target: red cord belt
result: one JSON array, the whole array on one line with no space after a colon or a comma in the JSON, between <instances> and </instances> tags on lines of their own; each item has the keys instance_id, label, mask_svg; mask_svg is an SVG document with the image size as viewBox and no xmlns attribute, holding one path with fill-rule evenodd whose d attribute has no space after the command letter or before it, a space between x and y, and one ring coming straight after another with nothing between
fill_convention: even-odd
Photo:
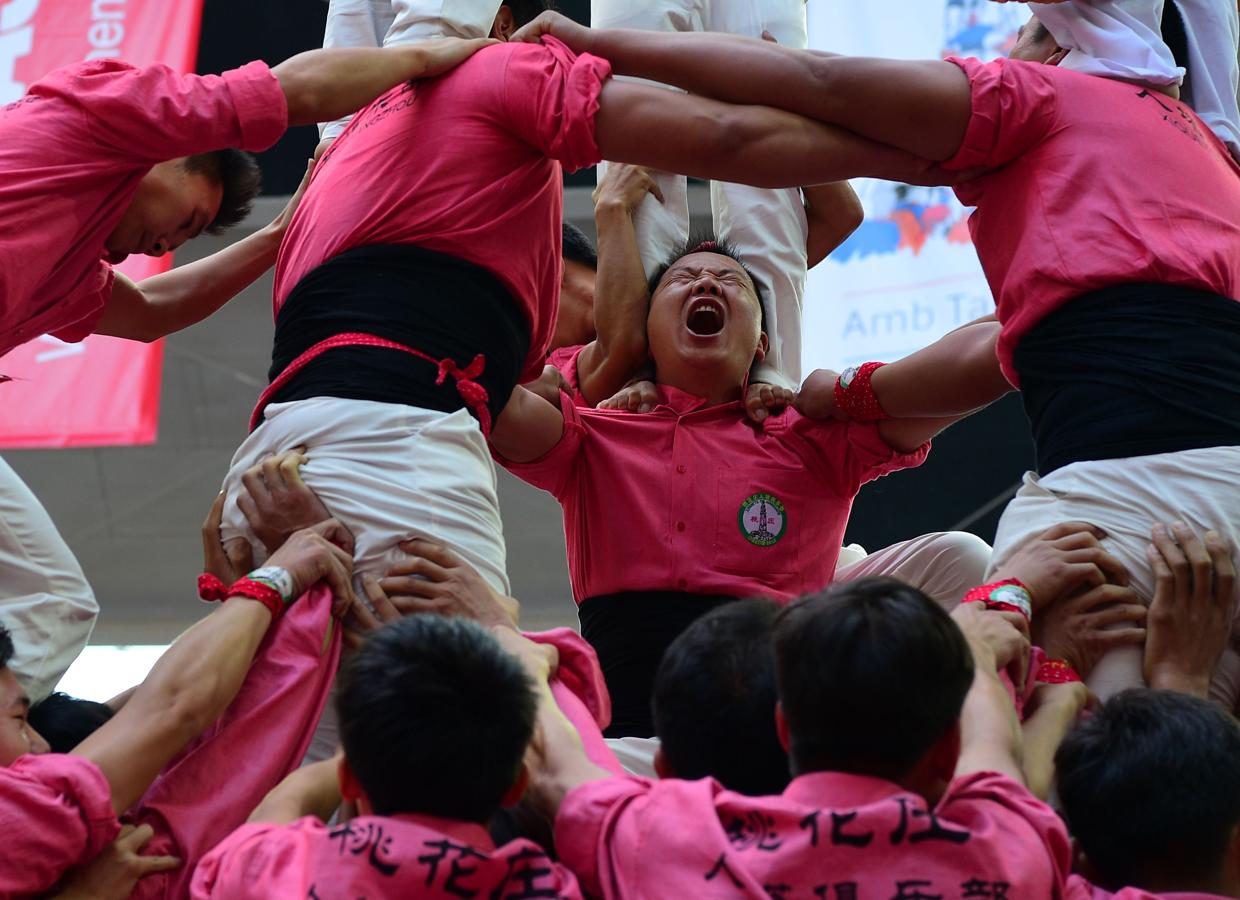
<instances>
[{"instance_id":1,"label":"red cord belt","mask_svg":"<svg viewBox=\"0 0 1240 900\"><path fill-rule=\"evenodd\" d=\"M316 343L293 360L269 385L260 396L250 418L250 431L256 429L261 422L263 410L284 386L313 359L330 349L348 346L369 346L398 350L437 365L438 373L435 384L441 386L449 375L454 379L457 391L467 407L478 417L484 436L489 437L492 423L488 402L490 394L476 380L485 371L485 354L479 354L462 370L452 358L438 359L402 344L368 333L350 332L340 334Z\"/></svg>"}]
</instances>

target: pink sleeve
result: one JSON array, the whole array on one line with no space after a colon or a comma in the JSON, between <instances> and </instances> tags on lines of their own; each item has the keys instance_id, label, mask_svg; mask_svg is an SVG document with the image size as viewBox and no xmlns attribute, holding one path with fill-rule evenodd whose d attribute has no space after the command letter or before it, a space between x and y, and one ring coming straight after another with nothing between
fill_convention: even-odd
<instances>
[{"instance_id":1,"label":"pink sleeve","mask_svg":"<svg viewBox=\"0 0 1240 900\"><path fill-rule=\"evenodd\" d=\"M97 60L59 69L31 87L31 92L60 99L79 108L93 120L95 143L126 159L147 159L154 162L230 147L256 151L269 148L287 128L287 104L279 82L263 62L255 62L219 75L184 74L160 63L139 68L114 60Z\"/></svg>"},{"instance_id":2,"label":"pink sleeve","mask_svg":"<svg viewBox=\"0 0 1240 900\"><path fill-rule=\"evenodd\" d=\"M561 392L560 399L564 422L562 436L558 443L539 459L525 463L516 463L495 455L496 460L514 475L526 482L550 493L557 498L562 496L577 464L585 433L585 427L571 398Z\"/></svg>"},{"instance_id":3,"label":"pink sleeve","mask_svg":"<svg viewBox=\"0 0 1240 900\"><path fill-rule=\"evenodd\" d=\"M564 800L554 822L555 845L562 861L578 878L587 896L612 896L619 869L636 855L640 829L636 821L651 792L652 782L646 779L626 776L588 782L571 791Z\"/></svg>"},{"instance_id":4,"label":"pink sleeve","mask_svg":"<svg viewBox=\"0 0 1240 900\"><path fill-rule=\"evenodd\" d=\"M15 863L0 866L0 897L39 894L51 890L71 866L90 861L119 834L120 824L112 808L111 789L98 766L88 760L69 755L50 754L20 757L12 766L0 769L0 831L5 837L5 858Z\"/></svg>"},{"instance_id":5,"label":"pink sleeve","mask_svg":"<svg viewBox=\"0 0 1240 900\"><path fill-rule=\"evenodd\" d=\"M84 287L79 285L78 290L94 296L91 301L77 301L72 296L63 298L60 302L65 308L90 309L90 313L50 332L55 338L72 343L81 341L94 332L106 309L107 304L110 300L116 274L110 264L100 261L98 273L92 284Z\"/></svg>"},{"instance_id":6,"label":"pink sleeve","mask_svg":"<svg viewBox=\"0 0 1240 900\"><path fill-rule=\"evenodd\" d=\"M610 698L597 656L592 646L576 632L568 628L558 628L547 632L526 633L526 637L535 642L555 646L559 654L559 668L551 684L552 693L561 711L580 734L587 755L591 762L617 775L625 774L623 769L603 738L602 731L610 724L611 714Z\"/></svg>"},{"instance_id":7,"label":"pink sleeve","mask_svg":"<svg viewBox=\"0 0 1240 900\"><path fill-rule=\"evenodd\" d=\"M581 392L578 369L578 360L586 345L556 348L548 355L547 363L559 371L571 389L570 394L575 405L582 407L590 407L589 403Z\"/></svg>"},{"instance_id":8,"label":"pink sleeve","mask_svg":"<svg viewBox=\"0 0 1240 900\"><path fill-rule=\"evenodd\" d=\"M1006 863L1012 876L1016 879L1022 871L1044 873L1050 866L1054 883L1062 890L1070 873L1073 856L1071 844L1065 824L1052 809L1034 796L1023 786L1005 775L981 771L953 781L936 809L940 815L973 831L993 835L994 844L1008 849Z\"/></svg>"},{"instance_id":9,"label":"pink sleeve","mask_svg":"<svg viewBox=\"0 0 1240 900\"><path fill-rule=\"evenodd\" d=\"M611 65L606 61L588 54L576 56L555 38L543 37L544 44L526 44L514 49L508 58L504 76L504 107L509 125L521 138L571 171L597 164L602 159L595 138L594 118L599 108L599 97L604 83L611 77Z\"/></svg>"},{"instance_id":10,"label":"pink sleeve","mask_svg":"<svg viewBox=\"0 0 1240 900\"><path fill-rule=\"evenodd\" d=\"M1057 120L1059 96L1050 66L1002 59L987 63L974 59L949 58L968 75L971 92L972 112L961 147L955 156L943 163L944 168L951 170L978 167L997 167L1009 163L1048 136Z\"/></svg>"},{"instance_id":11,"label":"pink sleeve","mask_svg":"<svg viewBox=\"0 0 1240 900\"><path fill-rule=\"evenodd\" d=\"M341 637L339 623L331 616L332 594L322 583L295 602L266 634L239 694L218 721L167 766L138 803L131 818L138 824L150 824L156 831L151 852L167 853L182 858L186 864L164 876L143 878L136 896L184 896L195 863L246 819L272 788L301 763L330 693L339 660ZM161 877L169 884L163 892L152 892ZM150 893L141 893L144 884Z\"/></svg>"},{"instance_id":12,"label":"pink sleeve","mask_svg":"<svg viewBox=\"0 0 1240 900\"><path fill-rule=\"evenodd\" d=\"M853 496L862 485L892 472L919 466L927 459L931 444L927 442L910 453L897 452L884 441L875 423L819 421L803 417L793 409L778 417L787 421L787 430L800 441L808 454L815 458L814 463L820 476L830 481L834 489L845 495Z\"/></svg>"},{"instance_id":13,"label":"pink sleeve","mask_svg":"<svg viewBox=\"0 0 1240 900\"><path fill-rule=\"evenodd\" d=\"M267 866L263 864L265 859L282 860L291 867L296 864L296 850L288 845L301 842L293 826L285 827L269 823L254 823L243 825L228 835L194 866L187 867L193 872L188 896L196 900L235 897L242 888L250 896L261 896L264 888L262 882ZM161 894L160 896L186 896L183 890L180 894Z\"/></svg>"}]
</instances>

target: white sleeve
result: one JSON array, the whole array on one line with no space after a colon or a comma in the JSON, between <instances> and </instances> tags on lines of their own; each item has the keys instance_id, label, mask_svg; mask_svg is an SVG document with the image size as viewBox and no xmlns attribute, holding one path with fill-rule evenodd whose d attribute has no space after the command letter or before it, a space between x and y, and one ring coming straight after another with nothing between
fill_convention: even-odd
<instances>
[{"instance_id":1,"label":"white sleeve","mask_svg":"<svg viewBox=\"0 0 1240 900\"><path fill-rule=\"evenodd\" d=\"M327 48L381 47L395 17L391 0L329 0L323 46ZM329 123L321 123L319 127L321 139L337 137L351 120L351 115Z\"/></svg>"},{"instance_id":2,"label":"white sleeve","mask_svg":"<svg viewBox=\"0 0 1240 900\"><path fill-rule=\"evenodd\" d=\"M35 702L49 695L88 641L98 612L97 602L76 559L37 498L6 463L0 459L0 624L9 630L16 650L9 667Z\"/></svg>"}]
</instances>

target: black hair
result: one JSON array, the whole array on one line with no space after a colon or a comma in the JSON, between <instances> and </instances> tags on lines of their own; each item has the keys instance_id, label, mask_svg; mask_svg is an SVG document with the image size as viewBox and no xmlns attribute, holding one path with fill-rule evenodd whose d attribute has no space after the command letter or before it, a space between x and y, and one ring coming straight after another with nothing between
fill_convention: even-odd
<instances>
[{"instance_id":1,"label":"black hair","mask_svg":"<svg viewBox=\"0 0 1240 900\"><path fill-rule=\"evenodd\" d=\"M48 743L53 753L69 753L114 716L114 712L107 704L76 698L61 692L56 692L30 707L28 718L30 724Z\"/></svg>"},{"instance_id":2,"label":"black hair","mask_svg":"<svg viewBox=\"0 0 1240 900\"><path fill-rule=\"evenodd\" d=\"M871 577L836 585L787 607L776 622L774 637L778 689L790 735L790 755L794 774L832 770L900 780L947 732L959 716L974 675L972 655L965 638L948 614L919 590L890 578Z\"/></svg>"},{"instance_id":3,"label":"black hair","mask_svg":"<svg viewBox=\"0 0 1240 900\"><path fill-rule=\"evenodd\" d=\"M562 225L562 255L564 259L576 262L597 270L597 252L595 246L583 231L565 220Z\"/></svg>"},{"instance_id":4,"label":"black hair","mask_svg":"<svg viewBox=\"0 0 1240 900\"><path fill-rule=\"evenodd\" d=\"M1035 17L1032 23L1034 29L1034 33L1031 39L1035 43L1041 43L1049 39L1054 39L1048 27L1039 19Z\"/></svg>"},{"instance_id":5,"label":"black hair","mask_svg":"<svg viewBox=\"0 0 1240 900\"><path fill-rule=\"evenodd\" d=\"M542 12L555 9L554 0L504 0L503 5L509 8L513 17L514 27L520 28L537 18Z\"/></svg>"},{"instance_id":6,"label":"black hair","mask_svg":"<svg viewBox=\"0 0 1240 900\"><path fill-rule=\"evenodd\" d=\"M1067 825L1106 887L1140 886L1152 876L1165 886L1179 881L1192 886L1221 871L1232 831L1240 821L1240 724L1210 701L1175 692L1135 689L1118 694L1082 722L1065 738L1055 757L1057 791Z\"/></svg>"},{"instance_id":7,"label":"black hair","mask_svg":"<svg viewBox=\"0 0 1240 900\"><path fill-rule=\"evenodd\" d=\"M771 641L772 628L781 607L767 599L747 599L720 606L695 621L670 644L658 668L653 691L653 722L668 764L677 778L690 779L713 777L730 790L756 796L781 793L790 780L788 758L779 741L774 716L776 701L774 654Z\"/></svg>"},{"instance_id":8,"label":"black hair","mask_svg":"<svg viewBox=\"0 0 1240 900\"><path fill-rule=\"evenodd\" d=\"M417 813L484 824L498 808L520 772L524 753L533 733L538 698L520 662L503 649L493 636L473 621L424 614L404 617L373 634L340 673L336 701L345 758L378 815Z\"/></svg>"},{"instance_id":9,"label":"black hair","mask_svg":"<svg viewBox=\"0 0 1240 900\"><path fill-rule=\"evenodd\" d=\"M690 236L686 242L676 247L665 259L650 278L648 284L648 296L652 298L667 272L682 258L693 253L704 252L716 253L731 259L739 264L749 278L760 309L761 319L761 331L768 334L766 308L766 287L753 273L734 245L719 239L709 232L702 232Z\"/></svg>"},{"instance_id":10,"label":"black hair","mask_svg":"<svg viewBox=\"0 0 1240 900\"><path fill-rule=\"evenodd\" d=\"M10 632L2 625L0 625L0 670L8 666L14 654L14 647Z\"/></svg>"},{"instance_id":11,"label":"black hair","mask_svg":"<svg viewBox=\"0 0 1240 900\"><path fill-rule=\"evenodd\" d=\"M218 235L228 228L244 221L251 212L254 200L261 190L261 172L254 157L249 153L230 148L185 157L184 166L186 171L205 176L222 187L223 192L219 212L204 230L208 233Z\"/></svg>"}]
</instances>

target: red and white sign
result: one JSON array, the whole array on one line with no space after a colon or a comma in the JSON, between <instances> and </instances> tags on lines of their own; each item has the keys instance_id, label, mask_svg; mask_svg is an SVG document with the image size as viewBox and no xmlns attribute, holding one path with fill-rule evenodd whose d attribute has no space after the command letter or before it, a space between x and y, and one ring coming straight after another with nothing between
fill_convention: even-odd
<instances>
[{"instance_id":1,"label":"red and white sign","mask_svg":"<svg viewBox=\"0 0 1240 900\"><path fill-rule=\"evenodd\" d=\"M156 439L163 341L147 344L95 335L78 344L68 344L46 335L7 354L0 369L14 380L0 387L0 448L22 448L150 444ZM161 62L185 72L194 70L201 20L201 0L0 0L0 105L20 98L30 84L51 70L84 59L117 57L137 65ZM117 268L137 281L166 270L171 266L171 256L159 258L133 257Z\"/></svg>"}]
</instances>

